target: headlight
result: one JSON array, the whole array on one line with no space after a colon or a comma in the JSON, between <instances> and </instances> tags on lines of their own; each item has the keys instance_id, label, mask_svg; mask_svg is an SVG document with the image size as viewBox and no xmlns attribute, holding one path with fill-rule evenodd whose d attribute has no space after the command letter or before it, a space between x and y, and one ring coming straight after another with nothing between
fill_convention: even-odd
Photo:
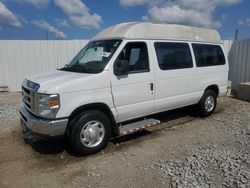
<instances>
[{"instance_id":1,"label":"headlight","mask_svg":"<svg viewBox=\"0 0 250 188\"><path fill-rule=\"evenodd\" d=\"M38 115L45 118L55 118L56 115L60 107L60 102L59 95L55 94L50 95L48 94L38 94Z\"/></svg>"}]
</instances>

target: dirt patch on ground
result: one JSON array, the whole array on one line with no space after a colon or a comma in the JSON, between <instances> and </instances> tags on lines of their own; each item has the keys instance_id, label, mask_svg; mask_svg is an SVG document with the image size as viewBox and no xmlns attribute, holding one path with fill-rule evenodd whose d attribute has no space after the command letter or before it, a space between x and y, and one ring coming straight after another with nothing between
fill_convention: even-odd
<instances>
[{"instance_id":1,"label":"dirt patch on ground","mask_svg":"<svg viewBox=\"0 0 250 188\"><path fill-rule=\"evenodd\" d=\"M0 169L0 187L122 187L250 187L250 146L250 103L245 102L229 97L219 99L217 109L212 116L203 119L193 116L193 108L185 108L160 114L155 116L163 121L159 126L128 136L111 140L105 150L97 154L85 157L75 157L69 153L65 141L50 142L39 141L30 145L24 143L19 123L18 110L21 94L0 93Z\"/></svg>"}]
</instances>

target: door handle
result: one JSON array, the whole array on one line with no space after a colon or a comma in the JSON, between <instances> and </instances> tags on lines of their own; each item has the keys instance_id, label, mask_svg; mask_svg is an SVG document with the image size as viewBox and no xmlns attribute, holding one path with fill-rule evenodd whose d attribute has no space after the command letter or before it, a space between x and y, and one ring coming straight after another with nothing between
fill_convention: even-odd
<instances>
[{"instance_id":1,"label":"door handle","mask_svg":"<svg viewBox=\"0 0 250 188\"><path fill-rule=\"evenodd\" d=\"M150 83L150 90L153 95L154 90L154 86L153 83Z\"/></svg>"}]
</instances>

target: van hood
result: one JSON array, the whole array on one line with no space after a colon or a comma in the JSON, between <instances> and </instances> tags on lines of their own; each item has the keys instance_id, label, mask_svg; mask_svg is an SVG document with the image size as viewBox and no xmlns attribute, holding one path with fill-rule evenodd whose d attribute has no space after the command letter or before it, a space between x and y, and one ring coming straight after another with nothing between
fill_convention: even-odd
<instances>
[{"instance_id":1,"label":"van hood","mask_svg":"<svg viewBox=\"0 0 250 188\"><path fill-rule=\"evenodd\" d=\"M103 79L99 77L104 74L100 73L101 74L94 74L80 73L64 71L57 70L57 71L39 74L32 76L28 77L27 79L40 85L39 90L38 92L43 93L62 93L73 92L92 89L99 88L101 84L97 84L96 80ZM102 84L102 87L106 87L109 85L107 84Z\"/></svg>"}]
</instances>

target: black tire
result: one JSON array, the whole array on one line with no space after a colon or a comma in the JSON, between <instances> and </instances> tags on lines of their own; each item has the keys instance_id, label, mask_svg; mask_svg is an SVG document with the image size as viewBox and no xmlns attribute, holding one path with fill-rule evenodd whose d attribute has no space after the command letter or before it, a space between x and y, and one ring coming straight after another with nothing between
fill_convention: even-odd
<instances>
[{"instance_id":1,"label":"black tire","mask_svg":"<svg viewBox=\"0 0 250 188\"><path fill-rule=\"evenodd\" d=\"M111 124L109 118L102 112L95 110L91 110L84 112L74 118L70 124L70 126L67 131L67 136L70 142L70 145L73 152L78 155L87 155L91 154L96 153L104 149L107 145L110 138L111 132ZM99 143L95 146L90 147L86 146L86 144L81 138L82 138L82 134L81 132L84 127L88 123L93 122L91 121L101 122L99 123L103 126L104 132L102 138ZM84 146L83 142L85 143L85 145Z\"/></svg>"},{"instance_id":2,"label":"black tire","mask_svg":"<svg viewBox=\"0 0 250 188\"><path fill-rule=\"evenodd\" d=\"M217 98L215 92L212 90L206 90L203 95L201 99L198 104L199 116L202 117L207 117L211 115L214 111L216 107L217 103ZM206 100L208 100L211 99L210 105L207 105L206 104ZM210 106L210 109L209 107Z\"/></svg>"}]
</instances>

